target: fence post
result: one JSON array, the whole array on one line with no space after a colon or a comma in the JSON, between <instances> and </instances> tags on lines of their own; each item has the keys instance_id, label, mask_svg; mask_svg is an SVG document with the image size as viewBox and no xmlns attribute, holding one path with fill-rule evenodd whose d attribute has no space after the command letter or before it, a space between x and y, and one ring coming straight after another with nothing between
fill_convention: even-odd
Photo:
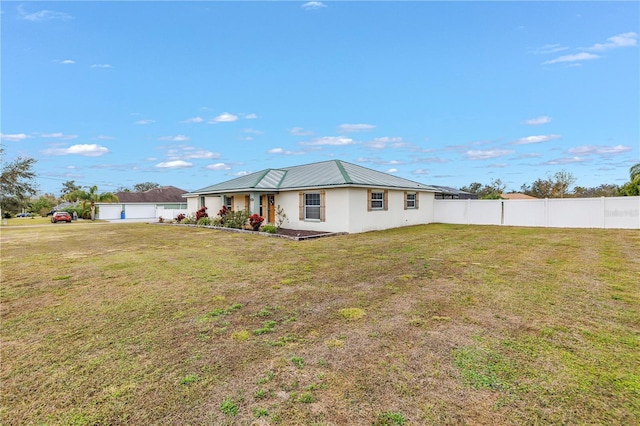
<instances>
[{"instance_id":1,"label":"fence post","mask_svg":"<svg viewBox=\"0 0 640 426\"><path fill-rule=\"evenodd\" d=\"M549 226L549 200L550 199L546 198L544 200L544 226L547 227Z\"/></svg>"}]
</instances>

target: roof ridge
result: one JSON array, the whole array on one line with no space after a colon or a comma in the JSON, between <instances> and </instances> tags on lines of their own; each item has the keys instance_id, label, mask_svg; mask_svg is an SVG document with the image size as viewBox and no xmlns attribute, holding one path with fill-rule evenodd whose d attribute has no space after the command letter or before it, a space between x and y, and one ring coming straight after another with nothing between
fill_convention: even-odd
<instances>
[{"instance_id":1,"label":"roof ridge","mask_svg":"<svg viewBox=\"0 0 640 426\"><path fill-rule=\"evenodd\" d=\"M289 171L290 170L284 169L276 169L283 172L283 174L281 178L276 185L276 188L281 188L281 185Z\"/></svg>"},{"instance_id":2,"label":"roof ridge","mask_svg":"<svg viewBox=\"0 0 640 426\"><path fill-rule=\"evenodd\" d=\"M269 168L264 170L263 171L263 172L254 183L253 188L257 187L260 182L274 169ZM260 172L255 172L258 173Z\"/></svg>"},{"instance_id":3,"label":"roof ridge","mask_svg":"<svg viewBox=\"0 0 640 426\"><path fill-rule=\"evenodd\" d=\"M342 160L334 160L345 181L345 183L350 184L354 183L353 182L353 181L342 164Z\"/></svg>"}]
</instances>

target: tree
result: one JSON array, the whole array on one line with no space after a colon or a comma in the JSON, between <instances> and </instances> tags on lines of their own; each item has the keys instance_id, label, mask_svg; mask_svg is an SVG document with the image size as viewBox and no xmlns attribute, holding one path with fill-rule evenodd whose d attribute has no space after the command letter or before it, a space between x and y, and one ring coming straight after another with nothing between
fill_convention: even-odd
<instances>
[{"instance_id":1,"label":"tree","mask_svg":"<svg viewBox=\"0 0 640 426\"><path fill-rule=\"evenodd\" d=\"M0 180L0 210L17 211L22 208L26 207L28 200L37 193L37 185L35 181L35 174L33 167L37 160L27 157L19 157L7 164L3 164ZM0 158L4 158L4 149L0 148Z\"/></svg>"},{"instance_id":2,"label":"tree","mask_svg":"<svg viewBox=\"0 0 640 426\"><path fill-rule=\"evenodd\" d=\"M54 206L58 204L58 200L56 196L52 194L47 193L42 195L35 199L32 199L30 203L30 210L32 213L36 213L42 216L45 216L47 212L51 210Z\"/></svg>"},{"instance_id":3,"label":"tree","mask_svg":"<svg viewBox=\"0 0 640 426\"><path fill-rule=\"evenodd\" d=\"M629 182L625 183L620 189L620 195L627 196L636 196L640 195L640 163L637 163L629 169L630 178Z\"/></svg>"},{"instance_id":4,"label":"tree","mask_svg":"<svg viewBox=\"0 0 640 426\"><path fill-rule=\"evenodd\" d=\"M66 194L69 194L77 190L80 190L81 188L80 186L76 185L74 180L69 180L71 181L67 181L62 184L63 185L61 193L61 197L63 197L63 199Z\"/></svg>"},{"instance_id":5,"label":"tree","mask_svg":"<svg viewBox=\"0 0 640 426\"><path fill-rule=\"evenodd\" d=\"M477 194L479 199L501 199L501 196L506 188L506 185L502 183L501 179L492 179L490 183L483 186L481 183L475 182L472 183L468 186L460 188L461 191Z\"/></svg>"},{"instance_id":6,"label":"tree","mask_svg":"<svg viewBox=\"0 0 640 426\"><path fill-rule=\"evenodd\" d=\"M614 197L619 195L620 187L614 184L602 184L596 187L586 187L576 186L573 192L574 196L580 198L607 197Z\"/></svg>"},{"instance_id":7,"label":"tree","mask_svg":"<svg viewBox=\"0 0 640 426\"><path fill-rule=\"evenodd\" d=\"M88 191L81 190L77 190L67 196L68 201L81 201L84 208L86 208L87 204L90 206L90 214L91 220L95 220L95 204L99 202L106 202L110 203L119 201L117 196L110 192L98 193L98 187L94 185L94 186L88 188Z\"/></svg>"},{"instance_id":8,"label":"tree","mask_svg":"<svg viewBox=\"0 0 640 426\"><path fill-rule=\"evenodd\" d=\"M577 180L571 173L564 171L560 171L551 176L546 179L538 179L530 185L524 184L521 187L521 192L537 198L564 198L564 196L568 195L570 186Z\"/></svg>"},{"instance_id":9,"label":"tree","mask_svg":"<svg viewBox=\"0 0 640 426\"><path fill-rule=\"evenodd\" d=\"M147 190L158 188L160 185L158 183L150 182L142 182L144 183L139 183L134 185L133 188L134 192L142 192L149 191Z\"/></svg>"}]
</instances>

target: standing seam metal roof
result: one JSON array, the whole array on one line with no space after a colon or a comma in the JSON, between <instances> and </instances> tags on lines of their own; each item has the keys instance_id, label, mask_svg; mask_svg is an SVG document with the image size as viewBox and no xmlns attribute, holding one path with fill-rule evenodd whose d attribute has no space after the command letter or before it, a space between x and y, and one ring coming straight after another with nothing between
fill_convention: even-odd
<instances>
[{"instance_id":1,"label":"standing seam metal roof","mask_svg":"<svg viewBox=\"0 0 640 426\"><path fill-rule=\"evenodd\" d=\"M193 191L191 194L199 194L233 192L240 192L244 190L255 190L259 191L272 190L282 190L302 188L348 186L363 186L436 191L436 189L430 186L339 160L328 161L277 169L268 169Z\"/></svg>"}]
</instances>

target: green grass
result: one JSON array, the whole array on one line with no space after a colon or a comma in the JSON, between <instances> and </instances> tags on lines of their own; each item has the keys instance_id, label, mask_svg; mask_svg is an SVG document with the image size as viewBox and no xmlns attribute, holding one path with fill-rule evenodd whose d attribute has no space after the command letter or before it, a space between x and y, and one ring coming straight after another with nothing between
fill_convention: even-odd
<instances>
[{"instance_id":1,"label":"green grass","mask_svg":"<svg viewBox=\"0 0 640 426\"><path fill-rule=\"evenodd\" d=\"M1 227L0 417L2 424L250 424L260 417L275 425L340 424L639 424L640 418L640 232L629 230L578 230L430 225L299 242L203 229L136 224L75 223L54 225Z\"/></svg>"}]
</instances>

